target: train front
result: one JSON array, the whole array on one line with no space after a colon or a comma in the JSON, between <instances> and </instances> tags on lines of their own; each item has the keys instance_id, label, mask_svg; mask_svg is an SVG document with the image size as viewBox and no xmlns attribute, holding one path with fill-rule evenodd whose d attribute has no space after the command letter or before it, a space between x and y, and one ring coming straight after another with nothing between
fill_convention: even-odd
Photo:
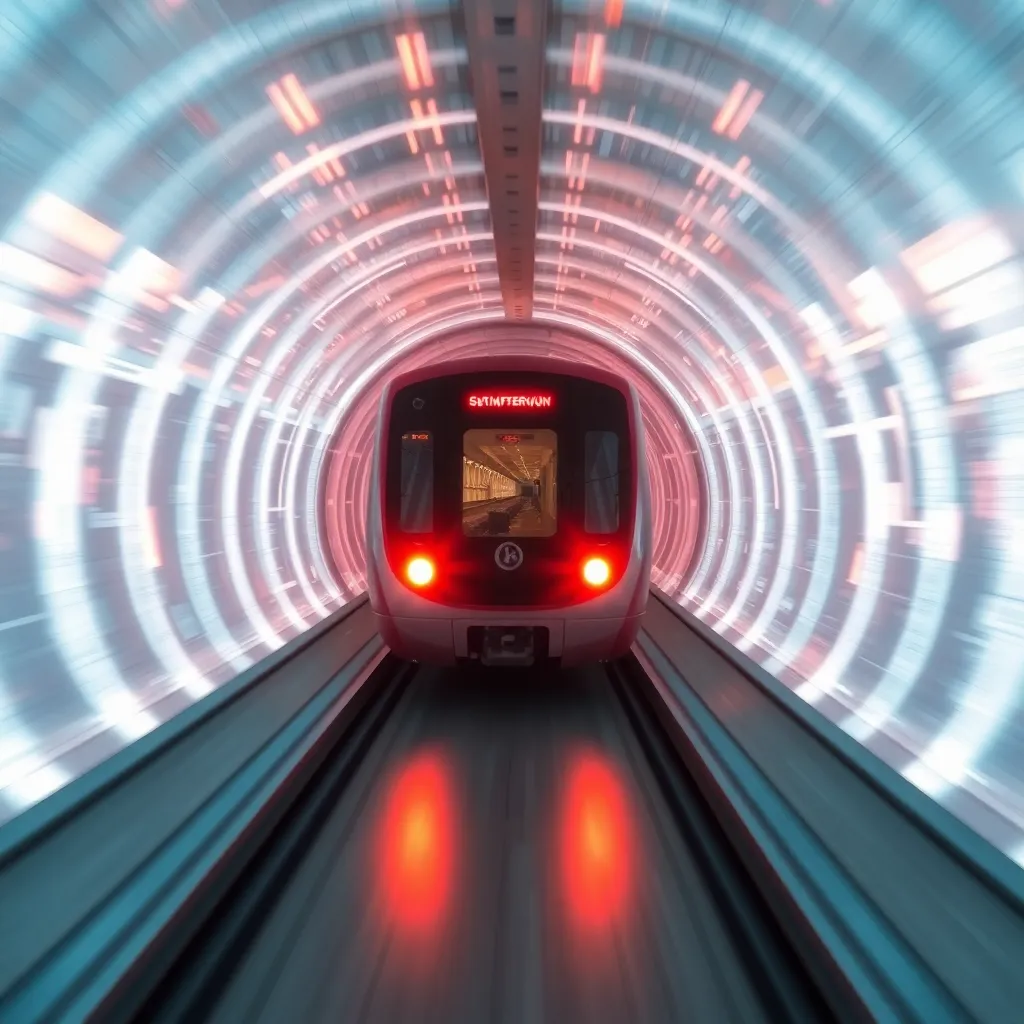
<instances>
[{"instance_id":1,"label":"train front","mask_svg":"<svg viewBox=\"0 0 1024 1024\"><path fill-rule=\"evenodd\" d=\"M399 656L430 663L476 662L489 666L522 666L552 661L567 666L618 657L630 649L646 604L650 567L650 512L640 415L635 395L625 383L595 371L543 372L525 363L498 371L466 367L442 376L425 371L397 379L386 390L382 403L370 509L369 580L371 600L384 639Z\"/></svg>"}]
</instances>

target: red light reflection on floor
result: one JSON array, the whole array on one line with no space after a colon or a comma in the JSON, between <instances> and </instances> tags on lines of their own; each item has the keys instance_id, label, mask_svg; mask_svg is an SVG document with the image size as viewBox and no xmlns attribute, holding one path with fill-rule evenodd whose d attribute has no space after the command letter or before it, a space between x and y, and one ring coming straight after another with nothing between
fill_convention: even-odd
<instances>
[{"instance_id":1,"label":"red light reflection on floor","mask_svg":"<svg viewBox=\"0 0 1024 1024\"><path fill-rule=\"evenodd\" d=\"M379 862L388 918L399 930L415 935L434 934L440 926L450 905L454 870L454 820L451 776L447 764L435 751L418 755L401 767L386 793L383 811L382 848Z\"/></svg>"},{"instance_id":2,"label":"red light reflection on floor","mask_svg":"<svg viewBox=\"0 0 1024 1024\"><path fill-rule=\"evenodd\" d=\"M606 758L592 752L579 755L569 767L562 823L562 857L563 879L569 908L576 925L592 930L613 923L622 917L627 904L631 882L633 840L631 832L627 793L616 769Z\"/></svg>"}]
</instances>

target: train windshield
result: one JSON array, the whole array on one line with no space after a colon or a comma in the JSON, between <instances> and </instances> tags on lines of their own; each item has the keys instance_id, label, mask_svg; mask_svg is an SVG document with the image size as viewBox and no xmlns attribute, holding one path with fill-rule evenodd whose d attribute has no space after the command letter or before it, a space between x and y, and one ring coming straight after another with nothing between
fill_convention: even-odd
<instances>
[{"instance_id":1,"label":"train windshield","mask_svg":"<svg viewBox=\"0 0 1024 1024\"><path fill-rule=\"evenodd\" d=\"M463 533L468 536L517 537L549 537L555 533L557 520L557 436L553 430L517 427L509 430L475 429L465 431L463 444L462 507Z\"/></svg>"}]
</instances>

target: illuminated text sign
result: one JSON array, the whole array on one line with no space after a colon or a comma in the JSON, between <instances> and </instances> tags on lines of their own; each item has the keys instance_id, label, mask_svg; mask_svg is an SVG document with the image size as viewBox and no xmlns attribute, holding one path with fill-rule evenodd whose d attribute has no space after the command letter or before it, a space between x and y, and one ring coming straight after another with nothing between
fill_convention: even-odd
<instances>
[{"instance_id":1,"label":"illuminated text sign","mask_svg":"<svg viewBox=\"0 0 1024 1024\"><path fill-rule=\"evenodd\" d=\"M509 410L513 409L534 410L552 410L554 403L554 396L548 393L471 393L467 400L469 409L478 411L487 410Z\"/></svg>"}]
</instances>

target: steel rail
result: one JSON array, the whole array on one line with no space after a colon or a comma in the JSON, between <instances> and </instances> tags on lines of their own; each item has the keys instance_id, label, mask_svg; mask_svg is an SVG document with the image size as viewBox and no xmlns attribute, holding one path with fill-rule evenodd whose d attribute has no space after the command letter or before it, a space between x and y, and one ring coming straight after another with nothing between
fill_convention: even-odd
<instances>
[{"instance_id":1,"label":"steel rail","mask_svg":"<svg viewBox=\"0 0 1024 1024\"><path fill-rule=\"evenodd\" d=\"M41 805L29 822L14 821L9 838L0 831L0 1018L6 1022L86 1019L105 1008L139 1001L202 923L201 908L230 886L309 777L397 669L375 631L368 605L362 600L336 614L81 780L81 784Z\"/></svg>"},{"instance_id":2,"label":"steel rail","mask_svg":"<svg viewBox=\"0 0 1024 1024\"><path fill-rule=\"evenodd\" d=\"M715 807L737 850L839 1018L920 1022L1014 1020L1024 1002L1024 978L1018 966L1024 944L1024 901L1019 870L958 821L690 614L653 591L644 631L634 649L652 704L708 802Z\"/></svg>"}]
</instances>

